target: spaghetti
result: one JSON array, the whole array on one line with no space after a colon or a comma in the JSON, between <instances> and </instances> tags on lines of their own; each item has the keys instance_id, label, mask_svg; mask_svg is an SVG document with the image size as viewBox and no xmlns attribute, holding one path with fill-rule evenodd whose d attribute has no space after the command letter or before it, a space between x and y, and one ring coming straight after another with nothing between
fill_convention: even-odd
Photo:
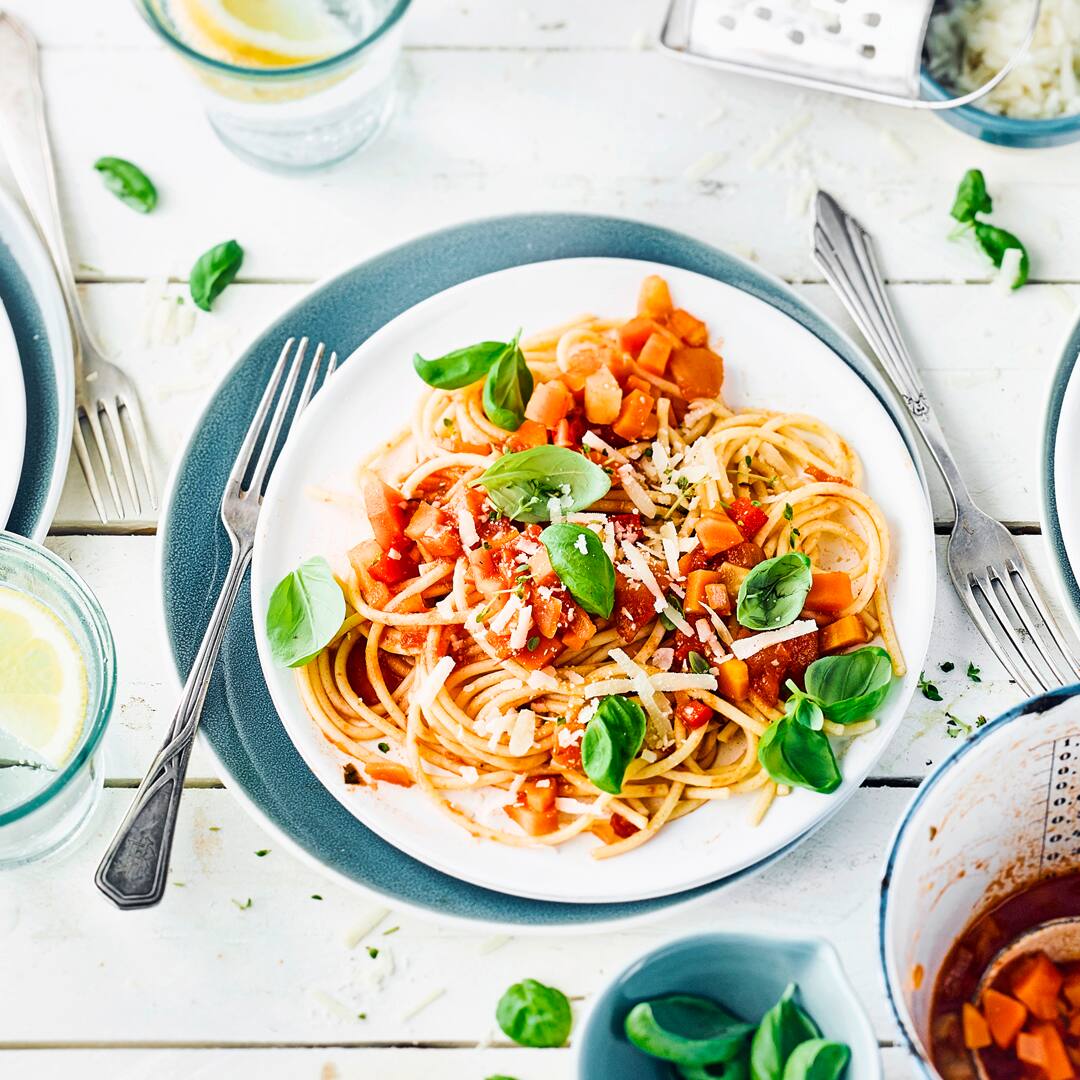
<instances>
[{"instance_id":1,"label":"spaghetti","mask_svg":"<svg viewBox=\"0 0 1080 1080\"><path fill-rule=\"evenodd\" d=\"M351 759L353 782L417 785L444 813L472 834L511 845L559 845L587 832L601 840L592 853L602 859L627 852L653 838L665 825L716 800L751 794L755 821L789 788L760 761L759 741L785 714L813 661L880 639L897 675L904 671L888 604L889 528L875 502L862 490L860 460L841 436L810 416L761 410L733 411L719 397L724 369L702 322L673 305L665 281L650 277L643 285L638 315L625 323L584 316L519 343L524 372L510 367L519 344L476 346L498 354L488 374L456 387L433 388L419 400L410 426L364 464L361 475L365 507L376 537L355 546L341 584L350 610L336 638L296 675L306 709L328 740ZM585 507L574 507L571 486L541 475L512 513L485 476L495 462L540 447L562 447L606 478L604 494ZM627 700L645 717L644 736L614 786L599 784L582 747L590 724L609 697ZM781 561L796 552L810 561L789 625L758 631L741 621L748 580L769 567L791 564L797 577L807 560ZM560 577L543 521L576 526L595 536L574 541L582 561L594 557L598 575L575 586ZM524 418L512 432L492 420L503 415L492 402L508 369L505 397L524 390ZM610 616L586 611L606 564L615 572ZM872 718L843 727L824 719L824 735L854 737L875 727Z\"/></svg>"}]
</instances>

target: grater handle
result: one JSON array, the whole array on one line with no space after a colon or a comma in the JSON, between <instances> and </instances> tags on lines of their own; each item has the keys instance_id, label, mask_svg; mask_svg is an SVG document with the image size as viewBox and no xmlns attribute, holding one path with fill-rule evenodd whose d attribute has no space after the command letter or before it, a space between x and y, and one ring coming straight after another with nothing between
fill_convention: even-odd
<instances>
[{"instance_id":1,"label":"grater handle","mask_svg":"<svg viewBox=\"0 0 1080 1080\"><path fill-rule=\"evenodd\" d=\"M815 203L815 222L813 230L813 253L816 262L873 349L890 381L902 398L926 445L943 475L955 510L968 507L972 500L946 441L944 434L930 406L913 361L902 337L886 292L869 233L826 192L818 191Z\"/></svg>"}]
</instances>

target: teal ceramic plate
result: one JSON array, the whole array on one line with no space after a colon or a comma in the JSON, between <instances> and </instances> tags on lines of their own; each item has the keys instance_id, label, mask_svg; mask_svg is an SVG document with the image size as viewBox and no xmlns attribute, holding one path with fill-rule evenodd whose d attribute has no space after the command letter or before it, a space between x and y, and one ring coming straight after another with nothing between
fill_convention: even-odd
<instances>
[{"instance_id":1,"label":"teal ceramic plate","mask_svg":"<svg viewBox=\"0 0 1080 1080\"><path fill-rule=\"evenodd\" d=\"M7 314L19 356L26 399L26 435L21 476L5 527L10 531L40 542L48 531L64 482L70 449L74 410L74 383L71 338L65 310L52 265L37 234L12 199L0 188L0 302Z\"/></svg>"},{"instance_id":2,"label":"teal ceramic plate","mask_svg":"<svg viewBox=\"0 0 1080 1080\"><path fill-rule=\"evenodd\" d=\"M913 433L884 383L853 343L784 285L739 260L679 234L629 221L578 215L532 215L477 222L418 239L341 274L315 289L257 338L215 392L174 472L162 519L161 568L165 625L177 670L186 677L227 566L230 548L218 516L220 494L244 431L284 338L299 332L328 343L345 357L387 322L424 299L464 281L513 266L564 258L597 257L642 259L694 271L735 286L791 316L828 345L864 380L892 416L916 462ZM252 628L249 590L245 584L224 642L223 654L209 692L202 730L235 794L286 843L346 881L378 893L392 903L451 918L535 927L580 926L646 916L706 895L780 858L792 845L720 882L663 897L620 903L562 903L511 896L462 881L427 866L392 847L355 819L323 786L303 762L280 722L260 672Z\"/></svg>"}]
</instances>

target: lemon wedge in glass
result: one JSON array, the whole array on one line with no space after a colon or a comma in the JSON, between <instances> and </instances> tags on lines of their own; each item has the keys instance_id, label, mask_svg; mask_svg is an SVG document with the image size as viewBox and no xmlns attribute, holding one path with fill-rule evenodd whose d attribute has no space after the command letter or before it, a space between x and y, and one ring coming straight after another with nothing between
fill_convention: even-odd
<instances>
[{"instance_id":1,"label":"lemon wedge in glass","mask_svg":"<svg viewBox=\"0 0 1080 1080\"><path fill-rule=\"evenodd\" d=\"M312 63L341 52L349 47L354 40L344 23L327 12L321 0L176 0L174 9L183 15L194 44L217 58L242 66L291 66Z\"/></svg>"},{"instance_id":2,"label":"lemon wedge in glass","mask_svg":"<svg viewBox=\"0 0 1080 1080\"><path fill-rule=\"evenodd\" d=\"M65 626L49 608L24 593L0 586L0 729L53 768L60 768L70 758L78 743L84 726L87 697L87 681L84 663L76 642Z\"/></svg>"}]
</instances>

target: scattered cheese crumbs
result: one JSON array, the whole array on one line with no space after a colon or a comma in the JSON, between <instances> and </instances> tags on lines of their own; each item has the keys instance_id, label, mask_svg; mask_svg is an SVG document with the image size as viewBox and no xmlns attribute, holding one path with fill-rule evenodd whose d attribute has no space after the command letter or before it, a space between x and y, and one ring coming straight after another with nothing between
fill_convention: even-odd
<instances>
[{"instance_id":1,"label":"scattered cheese crumbs","mask_svg":"<svg viewBox=\"0 0 1080 1080\"><path fill-rule=\"evenodd\" d=\"M689 623L679 611L672 604L667 604L662 613L678 630L687 636L693 636L693 630Z\"/></svg>"},{"instance_id":2,"label":"scattered cheese crumbs","mask_svg":"<svg viewBox=\"0 0 1080 1080\"><path fill-rule=\"evenodd\" d=\"M527 680L526 684L530 689L551 690L558 690L560 685L559 680L549 673L543 670L534 670L530 674Z\"/></svg>"},{"instance_id":3,"label":"scattered cheese crumbs","mask_svg":"<svg viewBox=\"0 0 1080 1080\"><path fill-rule=\"evenodd\" d=\"M704 179L727 159L726 153L719 151L708 151L685 169L683 175L686 180L693 183Z\"/></svg>"},{"instance_id":4,"label":"scattered cheese crumbs","mask_svg":"<svg viewBox=\"0 0 1080 1080\"><path fill-rule=\"evenodd\" d=\"M655 650L652 656L652 662L655 667L662 671L669 671L674 659L674 649L665 647Z\"/></svg>"},{"instance_id":5,"label":"scattered cheese crumbs","mask_svg":"<svg viewBox=\"0 0 1080 1080\"><path fill-rule=\"evenodd\" d=\"M347 948L352 949L369 933L383 921L389 913L389 909L379 908L370 911L353 926L347 933L344 940Z\"/></svg>"},{"instance_id":6,"label":"scattered cheese crumbs","mask_svg":"<svg viewBox=\"0 0 1080 1080\"><path fill-rule=\"evenodd\" d=\"M661 543L670 576L675 580L681 580L683 576L678 565L679 547L677 534L673 523L669 521L663 524L660 531Z\"/></svg>"},{"instance_id":7,"label":"scattered cheese crumbs","mask_svg":"<svg viewBox=\"0 0 1080 1080\"><path fill-rule=\"evenodd\" d=\"M394 548L390 548L386 553L388 558L395 560L399 560L402 558L401 554L398 550Z\"/></svg>"},{"instance_id":8,"label":"scattered cheese crumbs","mask_svg":"<svg viewBox=\"0 0 1080 1080\"><path fill-rule=\"evenodd\" d=\"M412 1019L432 1004L447 992L444 988L438 988L430 993L410 1009L402 1015L402 1021L406 1022Z\"/></svg>"},{"instance_id":9,"label":"scattered cheese crumbs","mask_svg":"<svg viewBox=\"0 0 1080 1080\"><path fill-rule=\"evenodd\" d=\"M561 748L567 748L582 740L584 733L584 728L571 728L565 727L560 727L556 735L556 741Z\"/></svg>"},{"instance_id":10,"label":"scattered cheese crumbs","mask_svg":"<svg viewBox=\"0 0 1080 1080\"><path fill-rule=\"evenodd\" d=\"M490 629L495 633L502 633L506 628L515 614L522 608L522 601L515 595L510 595L502 608L489 623Z\"/></svg>"},{"instance_id":11,"label":"scattered cheese crumbs","mask_svg":"<svg viewBox=\"0 0 1080 1080\"><path fill-rule=\"evenodd\" d=\"M768 139L751 158L750 165L755 169L762 169L790 139L805 127L811 121L810 112L803 112L784 128L775 132L772 138Z\"/></svg>"},{"instance_id":12,"label":"scattered cheese crumbs","mask_svg":"<svg viewBox=\"0 0 1080 1080\"><path fill-rule=\"evenodd\" d=\"M439 659L426 678L417 693L416 700L421 707L428 707L432 704L456 665L453 658L449 656L444 656Z\"/></svg>"},{"instance_id":13,"label":"scattered cheese crumbs","mask_svg":"<svg viewBox=\"0 0 1080 1080\"><path fill-rule=\"evenodd\" d=\"M347 1008L344 1004L326 992L316 989L311 989L311 997L320 1005L333 1015L344 1021L352 1022L358 1018L356 1012Z\"/></svg>"},{"instance_id":14,"label":"scattered cheese crumbs","mask_svg":"<svg viewBox=\"0 0 1080 1080\"><path fill-rule=\"evenodd\" d=\"M645 489L637 479L631 466L627 464L617 469L616 473L627 495L636 508L646 517L651 518L656 516L657 508Z\"/></svg>"},{"instance_id":15,"label":"scattered cheese crumbs","mask_svg":"<svg viewBox=\"0 0 1080 1080\"><path fill-rule=\"evenodd\" d=\"M454 597L450 594L435 603L434 607L437 613L443 617L449 617L455 612Z\"/></svg>"},{"instance_id":16,"label":"scattered cheese crumbs","mask_svg":"<svg viewBox=\"0 0 1080 1080\"><path fill-rule=\"evenodd\" d=\"M658 691L668 693L694 689L715 690L718 686L714 675L702 673L659 673L651 676L650 681L653 687Z\"/></svg>"},{"instance_id":17,"label":"scattered cheese crumbs","mask_svg":"<svg viewBox=\"0 0 1080 1080\"><path fill-rule=\"evenodd\" d=\"M900 139L890 130L883 127L880 131L880 140L896 157L899 161L909 163L914 161L916 156L910 145Z\"/></svg>"},{"instance_id":18,"label":"scattered cheese crumbs","mask_svg":"<svg viewBox=\"0 0 1080 1080\"><path fill-rule=\"evenodd\" d=\"M671 707L666 699L658 696L645 669L632 660L623 650L618 648L610 651L609 656L631 681L654 725L655 734L664 744L672 739L672 729L669 718Z\"/></svg>"},{"instance_id":19,"label":"scattered cheese crumbs","mask_svg":"<svg viewBox=\"0 0 1080 1080\"><path fill-rule=\"evenodd\" d=\"M1008 293L1012 291L1013 284L1017 281L1022 259L1022 252L1017 248L1007 248L1003 254L1000 267L993 283L1001 292Z\"/></svg>"},{"instance_id":20,"label":"scattered cheese crumbs","mask_svg":"<svg viewBox=\"0 0 1080 1080\"><path fill-rule=\"evenodd\" d=\"M533 620L532 605L525 605L521 609L514 629L509 640L509 647L514 650L519 650L526 647Z\"/></svg>"},{"instance_id":21,"label":"scattered cheese crumbs","mask_svg":"<svg viewBox=\"0 0 1080 1080\"><path fill-rule=\"evenodd\" d=\"M644 51L649 48L650 41L648 31L639 27L630 38L630 49L634 51Z\"/></svg>"},{"instance_id":22,"label":"scattered cheese crumbs","mask_svg":"<svg viewBox=\"0 0 1080 1080\"><path fill-rule=\"evenodd\" d=\"M471 785L477 784L479 778L479 771L473 766L461 766L459 770L461 779Z\"/></svg>"},{"instance_id":23,"label":"scattered cheese crumbs","mask_svg":"<svg viewBox=\"0 0 1080 1080\"><path fill-rule=\"evenodd\" d=\"M530 751L534 743L536 722L536 716L531 710L522 709L517 714L509 740L508 751L511 756L519 757L524 755Z\"/></svg>"},{"instance_id":24,"label":"scattered cheese crumbs","mask_svg":"<svg viewBox=\"0 0 1080 1080\"><path fill-rule=\"evenodd\" d=\"M585 535L579 533L574 542L575 548L583 555L588 555L588 547Z\"/></svg>"},{"instance_id":25,"label":"scattered cheese crumbs","mask_svg":"<svg viewBox=\"0 0 1080 1080\"><path fill-rule=\"evenodd\" d=\"M735 656L743 660L768 647L817 631L817 623L811 619L797 621L786 627L763 632L750 637L732 641L731 648Z\"/></svg>"},{"instance_id":26,"label":"scattered cheese crumbs","mask_svg":"<svg viewBox=\"0 0 1080 1080\"><path fill-rule=\"evenodd\" d=\"M629 541L623 539L621 546L624 555L630 565L632 576L645 585L654 598L654 608L659 612L664 611L668 606L667 601L654 574L649 567L644 555L638 547Z\"/></svg>"},{"instance_id":27,"label":"scattered cheese crumbs","mask_svg":"<svg viewBox=\"0 0 1080 1080\"><path fill-rule=\"evenodd\" d=\"M628 461L623 454L605 441L592 430L585 432L581 439L582 445L592 449L599 450L619 462L624 464Z\"/></svg>"},{"instance_id":28,"label":"scattered cheese crumbs","mask_svg":"<svg viewBox=\"0 0 1080 1080\"><path fill-rule=\"evenodd\" d=\"M549 518L552 524L557 524L563 522L562 503L558 496L553 495L549 498L548 503Z\"/></svg>"},{"instance_id":29,"label":"scattered cheese crumbs","mask_svg":"<svg viewBox=\"0 0 1080 1080\"><path fill-rule=\"evenodd\" d=\"M497 935L483 941L477 949L480 954L485 955L495 951L502 947L513 939L507 935Z\"/></svg>"},{"instance_id":30,"label":"scattered cheese crumbs","mask_svg":"<svg viewBox=\"0 0 1080 1080\"><path fill-rule=\"evenodd\" d=\"M556 809L560 812L575 815L595 815L597 811L596 804L583 802L569 797L560 797L555 800Z\"/></svg>"},{"instance_id":31,"label":"scattered cheese crumbs","mask_svg":"<svg viewBox=\"0 0 1080 1080\"><path fill-rule=\"evenodd\" d=\"M467 550L475 548L480 545L480 540L473 517L465 505L460 505L457 510L458 530L462 543Z\"/></svg>"},{"instance_id":32,"label":"scattered cheese crumbs","mask_svg":"<svg viewBox=\"0 0 1080 1080\"><path fill-rule=\"evenodd\" d=\"M645 747L640 754L641 759L650 764L658 760L658 754L654 751Z\"/></svg>"}]
</instances>

